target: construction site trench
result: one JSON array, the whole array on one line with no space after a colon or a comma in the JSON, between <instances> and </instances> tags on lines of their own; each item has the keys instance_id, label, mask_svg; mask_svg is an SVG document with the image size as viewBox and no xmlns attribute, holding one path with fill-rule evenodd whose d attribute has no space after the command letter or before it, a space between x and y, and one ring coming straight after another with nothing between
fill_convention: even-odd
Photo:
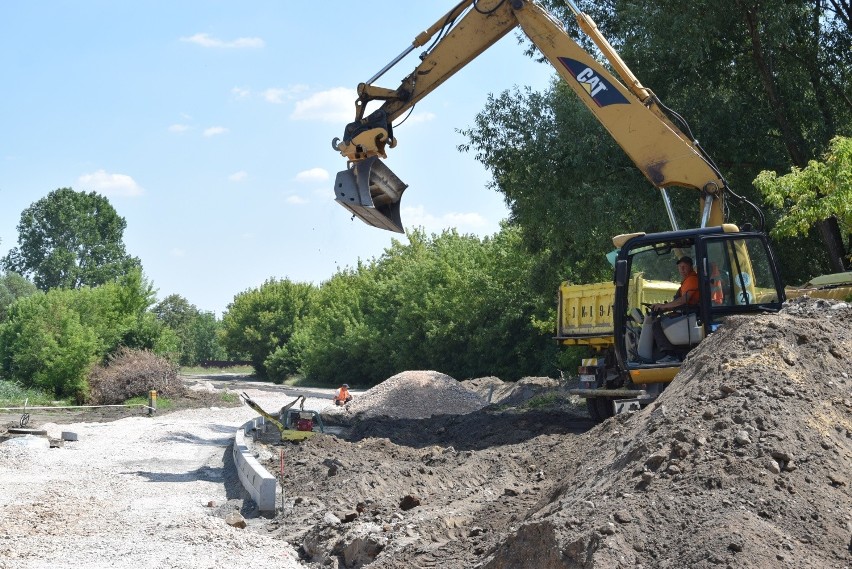
<instances>
[{"instance_id":1,"label":"construction site trench","mask_svg":"<svg viewBox=\"0 0 852 569\"><path fill-rule=\"evenodd\" d=\"M246 407L190 409L153 417L128 417L106 423L79 417L46 424L47 430L75 430L81 439L50 450L0 443L0 567L242 567L251 566L361 568L677 568L742 567L849 568L852 561L852 307L842 302L801 298L787 303L780 313L732 318L688 355L677 378L650 407L594 425L581 402L566 395L566 386L549 378L528 378L512 384L493 377L459 381L435 371L405 371L356 396L344 409L331 406L327 394L309 393L305 408L320 407L329 432L298 443L280 443L275 428L258 434L250 449L265 468L283 481L274 513L262 515L238 486L227 454L236 429L257 414ZM275 411L293 396L279 388L240 385L265 410ZM207 390L230 388L209 382L198 382Z\"/></svg>"}]
</instances>

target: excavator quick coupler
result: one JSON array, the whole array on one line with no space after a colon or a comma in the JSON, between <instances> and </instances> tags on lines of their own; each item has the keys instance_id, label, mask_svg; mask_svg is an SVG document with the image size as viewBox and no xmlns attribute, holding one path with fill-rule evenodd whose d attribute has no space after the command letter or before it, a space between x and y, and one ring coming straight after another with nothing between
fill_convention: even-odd
<instances>
[{"instance_id":1,"label":"excavator quick coupler","mask_svg":"<svg viewBox=\"0 0 852 569\"><path fill-rule=\"evenodd\" d=\"M336 201L368 225L378 228L400 233L404 233L400 215L400 201L403 192L407 187L376 155L350 164L346 170L337 173L335 184Z\"/></svg>"}]
</instances>

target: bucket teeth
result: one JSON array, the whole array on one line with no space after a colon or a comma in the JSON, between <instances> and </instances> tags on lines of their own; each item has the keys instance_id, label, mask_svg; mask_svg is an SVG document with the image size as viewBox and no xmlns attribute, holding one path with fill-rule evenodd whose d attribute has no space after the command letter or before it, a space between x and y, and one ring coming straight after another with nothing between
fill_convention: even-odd
<instances>
[{"instance_id":1,"label":"bucket teeth","mask_svg":"<svg viewBox=\"0 0 852 569\"><path fill-rule=\"evenodd\" d=\"M335 200L368 225L395 232L404 233L400 215L400 201L403 192L407 187L378 157L374 156L357 162L346 170L337 173L335 184Z\"/></svg>"}]
</instances>

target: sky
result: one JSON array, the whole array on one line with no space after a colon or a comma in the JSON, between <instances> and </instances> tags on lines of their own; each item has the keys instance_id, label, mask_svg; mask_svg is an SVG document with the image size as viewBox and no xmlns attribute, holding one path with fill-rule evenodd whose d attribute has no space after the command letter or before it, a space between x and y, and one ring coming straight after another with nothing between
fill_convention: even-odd
<instances>
[{"instance_id":1,"label":"sky","mask_svg":"<svg viewBox=\"0 0 852 569\"><path fill-rule=\"evenodd\" d=\"M3 75L0 133L0 256L16 245L21 212L57 187L103 194L128 224L123 237L128 254L138 257L160 300L174 293L220 317L237 294L261 286L268 278L320 284L342 269L379 257L395 238L407 243L407 236L369 227L333 201L335 172L345 169L346 161L330 144L354 118L355 89L410 45L413 38L455 5L455 0L312 2L201 0L126 2L99 0L8 0L0 5L0 65ZM403 225L436 234L448 228L483 237L495 233L507 212L501 195L486 187L491 177L473 155L456 150L466 140L457 130L471 127L488 97L518 85L544 91L554 74L552 67L527 58L512 32L420 102L407 122L393 131L399 142L385 162L408 186L401 203ZM417 65L419 48L374 84L392 89Z\"/></svg>"}]
</instances>

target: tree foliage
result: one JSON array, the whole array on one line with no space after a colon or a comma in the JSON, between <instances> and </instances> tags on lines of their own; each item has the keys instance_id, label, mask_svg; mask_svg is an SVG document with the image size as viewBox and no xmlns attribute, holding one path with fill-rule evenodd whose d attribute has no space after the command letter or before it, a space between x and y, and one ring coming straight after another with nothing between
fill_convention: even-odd
<instances>
[{"instance_id":1,"label":"tree foliage","mask_svg":"<svg viewBox=\"0 0 852 569\"><path fill-rule=\"evenodd\" d=\"M303 374L317 381L330 384L342 382L371 385L405 369L436 369L460 379L490 375L513 379L528 375L555 373L556 345L535 327L536 318L546 317L553 297L552 290L545 300L530 291L530 276L537 262L520 247L520 231L509 226L492 238L482 239L449 231L428 237L421 231L409 231L409 244L395 242L380 258L358 266L356 270L342 271L321 286L313 309L294 336L299 339Z\"/></svg>"},{"instance_id":2,"label":"tree foliage","mask_svg":"<svg viewBox=\"0 0 852 569\"><path fill-rule=\"evenodd\" d=\"M251 360L256 373L261 377L267 377L266 359L280 347L288 343L299 322L309 312L315 292L314 285L293 282L288 279L279 280L270 279L257 289L246 291L237 295L223 316L220 337L221 343L230 355L237 358L246 357Z\"/></svg>"},{"instance_id":3,"label":"tree foliage","mask_svg":"<svg viewBox=\"0 0 852 569\"><path fill-rule=\"evenodd\" d=\"M60 287L75 288L105 284L141 266L139 259L127 255L122 239L126 223L117 213L106 198L96 193L76 192L70 188L60 188L34 203L23 212L18 226L19 246L12 249L2 260L2 266L7 270L17 272L31 279L40 290Z\"/></svg>"},{"instance_id":4,"label":"tree foliage","mask_svg":"<svg viewBox=\"0 0 852 569\"><path fill-rule=\"evenodd\" d=\"M789 174L779 176L773 171L762 171L753 183L763 195L767 203L782 212L772 234L778 237L788 237L806 235L816 223L830 217L835 217L844 234L852 234L852 138L837 137L832 140L829 150L822 161L811 160L805 168L792 167Z\"/></svg>"},{"instance_id":5,"label":"tree foliage","mask_svg":"<svg viewBox=\"0 0 852 569\"><path fill-rule=\"evenodd\" d=\"M761 199L751 182L761 169L785 169L822 153L833 134L852 131L850 49L836 50L849 44L848 8L819 0L740 0L729 5L700 0L686 4L672 0L651 0L639 4L622 0L608 0L581 5L594 17L603 32L644 85L691 123L682 127L689 136L700 140L736 193L756 203ZM649 185L571 91L557 83L546 93L508 92L490 99L472 127L463 131L477 157L493 174L494 188L505 195L515 221L522 225L530 251L538 252L549 246L552 256L543 269L575 281L590 281L607 269L600 256L609 249L608 238L616 233L668 229L662 205ZM777 246L787 280L802 280L828 270L832 258L820 250L819 236L828 235L821 223L820 231ZM681 226L694 226L698 209L695 192L671 192ZM573 36L594 53L594 45L581 35L563 2L544 0L550 10L563 16ZM729 198L729 220L739 224L759 221L747 203ZM779 212L770 210L768 220L771 228Z\"/></svg>"},{"instance_id":6,"label":"tree foliage","mask_svg":"<svg viewBox=\"0 0 852 569\"><path fill-rule=\"evenodd\" d=\"M7 272L0 275L0 324L7 319L9 308L17 299L32 295L39 292L35 285L19 274L12 272Z\"/></svg>"},{"instance_id":7,"label":"tree foliage","mask_svg":"<svg viewBox=\"0 0 852 569\"><path fill-rule=\"evenodd\" d=\"M177 347L176 337L148 311L154 297L151 287L137 268L118 280L101 286L76 289L56 289L22 298L12 304L6 322L0 325L0 362L4 378L14 380L26 387L37 387L50 391L58 397L74 397L81 402L87 398L87 375L92 366L102 361L121 347L150 350L163 355L175 354Z\"/></svg>"},{"instance_id":8,"label":"tree foliage","mask_svg":"<svg viewBox=\"0 0 852 569\"><path fill-rule=\"evenodd\" d=\"M187 366L196 365L203 361L225 359L226 353L223 347L219 344L217 332L220 328L220 323L212 313L203 312L180 295L172 294L156 304L151 310L155 317L176 334L179 342L179 364Z\"/></svg>"}]
</instances>

